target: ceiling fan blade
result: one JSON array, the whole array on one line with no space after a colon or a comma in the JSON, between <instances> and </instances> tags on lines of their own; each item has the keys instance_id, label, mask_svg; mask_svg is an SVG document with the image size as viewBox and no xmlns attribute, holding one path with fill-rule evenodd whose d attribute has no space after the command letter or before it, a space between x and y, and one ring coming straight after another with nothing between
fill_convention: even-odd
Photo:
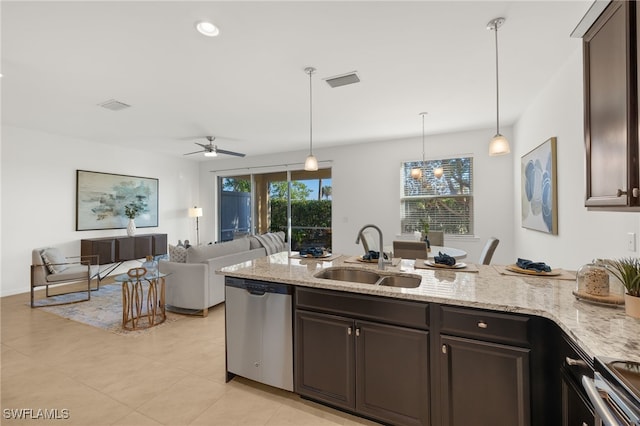
<instances>
[{"instance_id":1,"label":"ceiling fan blade","mask_svg":"<svg viewBox=\"0 0 640 426\"><path fill-rule=\"evenodd\" d=\"M200 153L205 152L207 151L197 151L193 152L184 154L185 155L190 155Z\"/></svg>"},{"instance_id":2,"label":"ceiling fan blade","mask_svg":"<svg viewBox=\"0 0 640 426\"><path fill-rule=\"evenodd\" d=\"M211 144L201 144L203 143L194 142L195 144L200 146L205 149L209 149L209 150L213 148Z\"/></svg>"},{"instance_id":3,"label":"ceiling fan blade","mask_svg":"<svg viewBox=\"0 0 640 426\"><path fill-rule=\"evenodd\" d=\"M246 155L246 154L230 151L217 148L216 147L216 152L220 154L233 155L231 156L245 157Z\"/></svg>"}]
</instances>

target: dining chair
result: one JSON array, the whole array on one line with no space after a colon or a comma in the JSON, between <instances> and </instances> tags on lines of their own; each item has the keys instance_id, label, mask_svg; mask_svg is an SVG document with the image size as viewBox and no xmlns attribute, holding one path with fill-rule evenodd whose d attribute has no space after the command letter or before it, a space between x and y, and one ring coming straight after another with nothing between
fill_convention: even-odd
<instances>
[{"instance_id":1,"label":"dining chair","mask_svg":"<svg viewBox=\"0 0 640 426\"><path fill-rule=\"evenodd\" d=\"M478 263L481 264L486 265L490 264L493 255L498 245L499 240L491 236L487 241L480 255Z\"/></svg>"},{"instance_id":2,"label":"dining chair","mask_svg":"<svg viewBox=\"0 0 640 426\"><path fill-rule=\"evenodd\" d=\"M429 231L427 235L430 243L431 245L440 246L444 246L444 232L442 231Z\"/></svg>"},{"instance_id":3,"label":"dining chair","mask_svg":"<svg viewBox=\"0 0 640 426\"><path fill-rule=\"evenodd\" d=\"M399 258L410 259L427 259L427 249L426 242L422 241L403 241L393 240L393 257Z\"/></svg>"}]
</instances>

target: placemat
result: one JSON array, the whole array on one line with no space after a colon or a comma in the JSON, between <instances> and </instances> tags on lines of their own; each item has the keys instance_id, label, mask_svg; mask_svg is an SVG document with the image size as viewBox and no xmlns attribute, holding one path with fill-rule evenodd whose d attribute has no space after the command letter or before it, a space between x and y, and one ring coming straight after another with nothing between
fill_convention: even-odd
<instances>
[{"instance_id":1,"label":"placemat","mask_svg":"<svg viewBox=\"0 0 640 426\"><path fill-rule=\"evenodd\" d=\"M556 272L560 272L560 274L553 276L537 275L525 274L512 271L506 269L506 265L492 265L497 272L502 275L516 276L521 277L543 278L547 279L568 280L576 281L575 273L570 272L559 268L554 268L553 271Z\"/></svg>"},{"instance_id":2,"label":"placemat","mask_svg":"<svg viewBox=\"0 0 640 426\"><path fill-rule=\"evenodd\" d=\"M288 258L296 259L314 261L332 261L340 257L342 255L333 253L329 256L325 257L312 257L300 256L300 255L296 253L297 254L291 254Z\"/></svg>"},{"instance_id":3,"label":"placemat","mask_svg":"<svg viewBox=\"0 0 640 426\"><path fill-rule=\"evenodd\" d=\"M415 259L414 269L423 269L443 271L464 272L478 273L479 270L476 264L461 262L466 264L466 266L462 268L445 268L435 267L425 264L425 259Z\"/></svg>"},{"instance_id":4,"label":"placemat","mask_svg":"<svg viewBox=\"0 0 640 426\"><path fill-rule=\"evenodd\" d=\"M370 262L361 260L361 256L353 256L344 260L345 263L349 263L366 264L364 265L369 264L373 265L377 264L377 259L373 261ZM391 266L396 266L401 262L401 258L392 258L392 261Z\"/></svg>"}]
</instances>

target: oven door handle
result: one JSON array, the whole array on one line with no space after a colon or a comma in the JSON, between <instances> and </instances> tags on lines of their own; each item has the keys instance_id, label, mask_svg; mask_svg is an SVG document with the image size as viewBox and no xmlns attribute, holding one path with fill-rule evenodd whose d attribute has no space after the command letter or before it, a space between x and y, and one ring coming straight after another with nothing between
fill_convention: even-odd
<instances>
[{"instance_id":1,"label":"oven door handle","mask_svg":"<svg viewBox=\"0 0 640 426\"><path fill-rule=\"evenodd\" d=\"M582 376L582 384L595 410L605 426L619 426L620 424L614 415L607 406L603 398L601 397L594 380L587 376Z\"/></svg>"}]
</instances>

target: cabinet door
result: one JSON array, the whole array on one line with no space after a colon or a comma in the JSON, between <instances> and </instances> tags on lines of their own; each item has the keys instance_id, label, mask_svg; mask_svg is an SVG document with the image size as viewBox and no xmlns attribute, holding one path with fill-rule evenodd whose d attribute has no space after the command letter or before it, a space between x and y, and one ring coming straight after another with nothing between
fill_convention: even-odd
<instances>
[{"instance_id":1,"label":"cabinet door","mask_svg":"<svg viewBox=\"0 0 640 426\"><path fill-rule=\"evenodd\" d=\"M562 426L595 426L599 424L592 408L590 404L587 400L577 388L575 383L563 373L562 380L562 412L563 417Z\"/></svg>"},{"instance_id":2,"label":"cabinet door","mask_svg":"<svg viewBox=\"0 0 640 426\"><path fill-rule=\"evenodd\" d=\"M585 115L585 130L587 182L586 206L628 206L637 205L638 196L633 196L633 188L638 188L637 163L637 106L635 100L637 93L634 57L636 53L631 51L632 41L636 37L631 32L630 17L635 9L635 2L612 2L584 36Z\"/></svg>"},{"instance_id":3,"label":"cabinet door","mask_svg":"<svg viewBox=\"0 0 640 426\"><path fill-rule=\"evenodd\" d=\"M392 424L413 425L428 425L430 416L429 403L429 371L428 332L400 327L368 322L356 322L356 375L357 379L356 398L356 410L360 413Z\"/></svg>"},{"instance_id":4,"label":"cabinet door","mask_svg":"<svg viewBox=\"0 0 640 426\"><path fill-rule=\"evenodd\" d=\"M449 336L440 336L441 354L441 372L442 424L456 426L491 426L500 425L525 426L530 424L530 405L529 362L530 350L528 349Z\"/></svg>"},{"instance_id":5,"label":"cabinet door","mask_svg":"<svg viewBox=\"0 0 640 426\"><path fill-rule=\"evenodd\" d=\"M339 316L301 311L296 311L295 344L295 391L301 395L325 402L331 405L351 410L355 410L355 376L354 325L353 320Z\"/></svg>"}]
</instances>

